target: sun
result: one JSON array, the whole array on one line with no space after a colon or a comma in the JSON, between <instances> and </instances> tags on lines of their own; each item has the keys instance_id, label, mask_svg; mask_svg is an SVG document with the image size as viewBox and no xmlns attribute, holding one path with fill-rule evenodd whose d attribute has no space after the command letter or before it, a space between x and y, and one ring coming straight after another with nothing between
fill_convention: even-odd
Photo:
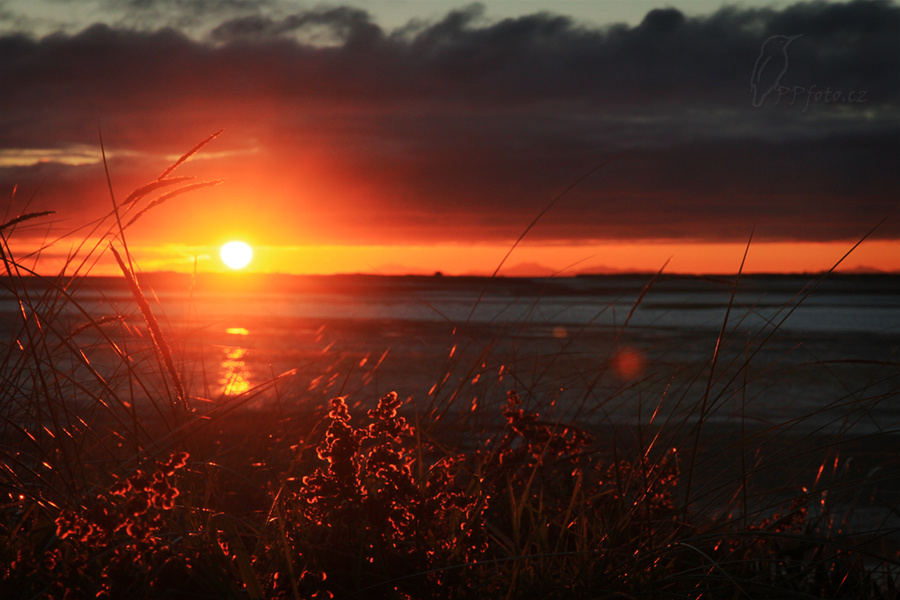
<instances>
[{"instance_id":1,"label":"sun","mask_svg":"<svg viewBox=\"0 0 900 600\"><path fill-rule=\"evenodd\" d=\"M220 251L220 255L223 262L229 267L233 269L240 269L246 266L251 261L253 254L252 248L246 243L239 241L232 241L223 245Z\"/></svg>"}]
</instances>

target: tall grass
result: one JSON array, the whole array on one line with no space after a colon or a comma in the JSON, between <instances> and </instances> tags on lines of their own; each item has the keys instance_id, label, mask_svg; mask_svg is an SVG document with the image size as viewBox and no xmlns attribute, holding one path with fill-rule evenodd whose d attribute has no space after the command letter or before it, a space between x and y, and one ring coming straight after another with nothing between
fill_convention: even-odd
<instances>
[{"instance_id":1,"label":"tall grass","mask_svg":"<svg viewBox=\"0 0 900 600\"><path fill-rule=\"evenodd\" d=\"M589 327L567 332L555 354L534 353L530 347L508 347L492 331L528 327L524 322L457 323L448 343L453 348L426 388L383 394L338 373L337 362L358 360L334 350L237 395L215 397L205 379L202 348L188 352L189 335L165 324L127 246L127 227L144 213L183 192L213 184L170 175L214 137L210 137L120 204L110 192L113 210L87 228L58 276L41 276L16 254L16 229L48 217L46 211L21 215L0 226L5 295L16 304L19 321L5 325L0 388L0 485L0 596L7 598L646 598L894 598L898 594L897 456L867 458L899 448L896 429L854 434L853 420L899 398L900 377L891 356L877 364L880 380L870 388L839 391L810 414L760 425L743 418L752 384L775 373L783 359L765 354L788 317L819 283L815 280L756 332L732 314L741 276L719 282L730 289L729 310L705 358L673 372L662 367L669 349L651 346L642 356L629 347L629 320L662 274L650 279L621 326L605 335L603 351L584 351L598 340ZM113 316L101 316L85 292L93 264L109 251L133 300ZM640 398L629 421L610 416L626 394ZM821 367L838 378L845 364L824 360ZM305 388L289 385L298 378L311 381ZM597 319L614 307L597 307Z\"/></svg>"}]
</instances>

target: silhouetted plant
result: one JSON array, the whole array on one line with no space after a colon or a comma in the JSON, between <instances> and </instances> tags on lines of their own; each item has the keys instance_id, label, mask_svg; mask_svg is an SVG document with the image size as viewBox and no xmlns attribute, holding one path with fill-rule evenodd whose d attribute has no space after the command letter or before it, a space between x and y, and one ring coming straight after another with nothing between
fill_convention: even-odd
<instances>
[{"instance_id":1,"label":"silhouetted plant","mask_svg":"<svg viewBox=\"0 0 900 600\"><path fill-rule=\"evenodd\" d=\"M19 553L6 575L18 578L22 586L31 587L31 581L46 585L45 596L49 598L96 597L122 598L134 594L143 596L161 590L168 590L174 580L181 590L190 585L193 554L188 547L171 545L171 532L167 529L179 490L172 479L187 463L187 452L175 452L167 460L155 463L152 470L138 469L81 506L61 510L55 520L55 539L50 541L47 550L42 555L37 546L32 547L32 557Z\"/></svg>"}]
</instances>

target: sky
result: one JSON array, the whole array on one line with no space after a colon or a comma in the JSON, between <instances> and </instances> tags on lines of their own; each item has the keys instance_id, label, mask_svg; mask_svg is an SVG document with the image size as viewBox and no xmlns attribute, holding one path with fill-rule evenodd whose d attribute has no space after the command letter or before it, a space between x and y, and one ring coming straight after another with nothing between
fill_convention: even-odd
<instances>
[{"instance_id":1,"label":"sky","mask_svg":"<svg viewBox=\"0 0 900 600\"><path fill-rule=\"evenodd\" d=\"M842 270L900 271L900 9L900 4L885 1L748 3L623 1L555 2L503 0L471 4L440 0L309 3L267 0L0 0L0 194L4 199L3 222L32 211L56 211L0 231L13 258L42 273L58 272L74 252L96 247L83 268L96 274L116 271L106 247L125 245L143 271L223 271L218 246L237 238L254 246L253 270L290 273L492 273L520 237L501 274L537 275L647 271L726 273L737 271L745 251L747 272L814 272L831 268L862 238L868 236L841 264ZM180 156L220 129L221 133L170 175L223 183L181 194L153 207L121 234L108 215L130 192L155 179ZM168 188L150 194L130 208L129 219Z\"/></svg>"}]
</instances>

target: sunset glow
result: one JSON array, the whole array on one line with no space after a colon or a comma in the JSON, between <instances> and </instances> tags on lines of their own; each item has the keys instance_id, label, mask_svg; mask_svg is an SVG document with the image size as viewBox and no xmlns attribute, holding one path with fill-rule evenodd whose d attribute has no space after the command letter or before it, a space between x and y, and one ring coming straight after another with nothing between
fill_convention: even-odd
<instances>
[{"instance_id":1,"label":"sunset glow","mask_svg":"<svg viewBox=\"0 0 900 600\"><path fill-rule=\"evenodd\" d=\"M715 12L715 5L653 9L642 3L552 3L542 13L534 3L496 2L459 7L447 2L419 14L291 8L299 13L214 13L192 20L155 12L107 18L71 13L57 31L20 5L4 54L0 192L10 200L9 218L35 210L56 211L56 217L15 228L11 250L21 256L39 252L42 272L58 272L67 250L44 245L109 212L108 190L96 127L99 116L110 181L119 194L143 188L187 150L214 132L224 130L174 172L197 188L170 200L168 183L127 209L153 208L127 229L128 244L145 270L279 272L283 273L492 274L518 237L528 231L499 274L538 275L659 270L696 273L735 271L752 232L753 239L746 268L749 272L811 272L829 269L865 235L869 238L840 265L841 270L892 271L900 269L900 218L894 213L897 198L896 75L899 60L877 41L895 36L896 8L879 4L803 4L761 13L745 8ZM771 34L799 36L778 56L780 79L753 93L749 81L762 85L767 73L754 73ZM189 86L167 84L160 55L190 66ZM248 246L217 257L223 234L254 242L253 261ZM91 64L78 78L58 64ZM797 32L778 32L789 9ZM814 93L824 88L841 91L843 102ZM117 272L103 257L93 273ZM840 36L821 23L847 23ZM115 99L96 107L95 97ZM122 25L131 17L140 27Z\"/></svg>"},{"instance_id":2,"label":"sunset glow","mask_svg":"<svg viewBox=\"0 0 900 600\"><path fill-rule=\"evenodd\" d=\"M511 246L498 244L439 244L427 245L411 243L407 245L261 245L254 248L252 261L242 269L227 267L219 252L207 246L167 245L135 245L131 247L145 270L190 273L196 268L200 272L244 272L319 275L356 273L390 275L431 275L437 272L447 275L492 275ZM552 245L522 244L514 250L498 274L502 276L562 277L582 274L653 273L665 267L665 272L685 274L734 273L740 266L747 242L712 243L661 240L627 242L617 241L592 244ZM841 260L854 247L855 240L824 242L751 242L743 273L815 273L829 270L836 265L839 272L900 272L900 241L875 239L865 241ZM46 272L60 272L67 256L46 251L39 255L40 241L36 240L29 245L20 245L24 252L34 252L35 258L23 261L30 268ZM111 257L105 257L91 269L96 275L117 275L120 271Z\"/></svg>"}]
</instances>

